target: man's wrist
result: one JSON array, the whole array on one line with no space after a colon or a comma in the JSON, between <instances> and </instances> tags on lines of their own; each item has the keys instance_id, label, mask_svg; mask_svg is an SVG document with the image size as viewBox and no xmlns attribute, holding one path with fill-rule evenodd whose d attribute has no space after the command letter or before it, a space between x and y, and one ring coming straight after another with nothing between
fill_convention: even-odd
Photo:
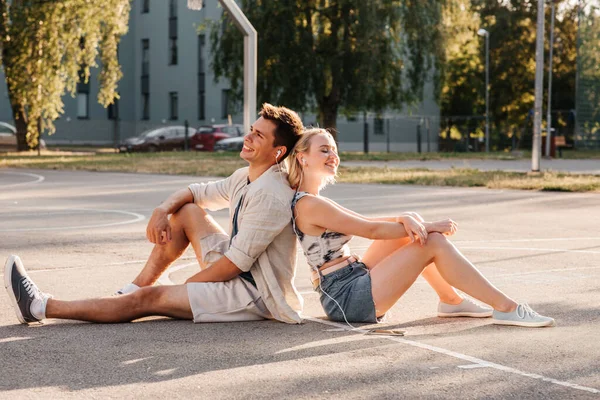
<instances>
[{"instance_id":1,"label":"man's wrist","mask_svg":"<svg viewBox=\"0 0 600 400\"><path fill-rule=\"evenodd\" d=\"M162 204L160 205L154 209L153 213L156 214L160 214L169 215L169 209Z\"/></svg>"}]
</instances>

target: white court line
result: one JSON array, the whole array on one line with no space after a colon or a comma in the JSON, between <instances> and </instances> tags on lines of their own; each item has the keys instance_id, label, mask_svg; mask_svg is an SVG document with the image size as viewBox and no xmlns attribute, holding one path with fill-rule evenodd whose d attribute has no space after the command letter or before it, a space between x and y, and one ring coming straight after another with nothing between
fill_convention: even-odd
<instances>
[{"instance_id":1,"label":"white court line","mask_svg":"<svg viewBox=\"0 0 600 400\"><path fill-rule=\"evenodd\" d=\"M377 336L383 338L403 344L416 347L470 362L481 367L487 367L514 374L566 387L596 394L600 394L600 390L593 388L584 386L574 383L550 378L542 375L523 371L510 367L488 361L446 349L395 336ZM359 329L353 329L343 324L331 321L306 316L302 315L304 319L321 324L333 326L349 331L365 334L367 330Z\"/></svg>"},{"instance_id":2,"label":"white court line","mask_svg":"<svg viewBox=\"0 0 600 400\"><path fill-rule=\"evenodd\" d=\"M0 229L0 232L22 232L45 231L68 230L109 227L134 223L144 220L145 216L140 214L127 211L119 210L88 209L76 208L71 208L70 211L86 211L102 213L109 213L133 216L134 218L129 220L103 224L85 225L77 226L55 227L18 228L6 229Z\"/></svg>"},{"instance_id":3,"label":"white court line","mask_svg":"<svg viewBox=\"0 0 600 400\"><path fill-rule=\"evenodd\" d=\"M39 183L45 180L45 177L41 175L29 173L19 172L5 171L1 171L0 173L3 174L23 175L32 177L36 178L36 180L12 184L4 185L0 186L0 188L5 188L21 186L26 185Z\"/></svg>"},{"instance_id":4,"label":"white court line","mask_svg":"<svg viewBox=\"0 0 600 400\"><path fill-rule=\"evenodd\" d=\"M104 267L119 266L134 264L143 264L147 262L147 259L142 259L138 260L135 260L123 262L111 263L91 266L89 265L85 265L65 267L28 270L27 273L30 274L41 272L49 272L80 269ZM170 267L175 269L175 271L194 264L196 263L190 263L183 266L176 266ZM188 256L184 257L180 257L179 260L184 260L195 259L195 256ZM0 278L5 274L0 273Z\"/></svg>"},{"instance_id":5,"label":"white court line","mask_svg":"<svg viewBox=\"0 0 600 400\"><path fill-rule=\"evenodd\" d=\"M509 239L487 240L462 240L452 241L452 243L508 243L531 242L535 242L558 241L570 241L593 240L600 240L600 237L576 237L578 238L571 237L566 238L542 238L520 239Z\"/></svg>"},{"instance_id":6,"label":"white court line","mask_svg":"<svg viewBox=\"0 0 600 400\"><path fill-rule=\"evenodd\" d=\"M553 248L554 249L546 248L540 248L518 247L489 247L461 247L461 249L476 250L515 250L541 252L571 253L588 254L600 254L600 251L584 250L559 249Z\"/></svg>"}]
</instances>

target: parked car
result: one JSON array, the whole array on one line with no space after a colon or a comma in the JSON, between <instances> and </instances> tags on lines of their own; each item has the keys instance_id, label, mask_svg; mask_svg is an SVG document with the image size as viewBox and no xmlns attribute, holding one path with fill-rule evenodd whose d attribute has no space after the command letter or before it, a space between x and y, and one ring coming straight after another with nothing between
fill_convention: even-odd
<instances>
[{"instance_id":1,"label":"parked car","mask_svg":"<svg viewBox=\"0 0 600 400\"><path fill-rule=\"evenodd\" d=\"M168 126L148 130L137 136L129 138L122 142L119 146L119 151L124 152L133 152L142 151L153 152L162 151L183 150L185 147L185 126ZM188 136L190 143L192 138L196 131L195 128L188 127Z\"/></svg>"},{"instance_id":2,"label":"parked car","mask_svg":"<svg viewBox=\"0 0 600 400\"><path fill-rule=\"evenodd\" d=\"M218 141L232 137L236 137L243 136L243 126L234 124L235 125L208 125L199 127L191 141L191 148L200 151L214 151L214 146Z\"/></svg>"},{"instance_id":3,"label":"parked car","mask_svg":"<svg viewBox=\"0 0 600 400\"><path fill-rule=\"evenodd\" d=\"M223 139L218 141L214 146L214 151L230 151L241 152L244 142L244 136L240 137L236 137Z\"/></svg>"},{"instance_id":4,"label":"parked car","mask_svg":"<svg viewBox=\"0 0 600 400\"><path fill-rule=\"evenodd\" d=\"M12 125L6 122L0 122L0 150L5 151L17 151L17 145L16 128ZM40 138L40 148L45 150L46 145L44 140Z\"/></svg>"}]
</instances>

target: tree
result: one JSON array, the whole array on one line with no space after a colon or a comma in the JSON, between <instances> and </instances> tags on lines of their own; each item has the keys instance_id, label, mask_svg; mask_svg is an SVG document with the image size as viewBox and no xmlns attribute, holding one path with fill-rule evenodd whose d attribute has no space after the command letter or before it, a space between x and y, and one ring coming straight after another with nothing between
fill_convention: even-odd
<instances>
[{"instance_id":1,"label":"tree","mask_svg":"<svg viewBox=\"0 0 600 400\"><path fill-rule=\"evenodd\" d=\"M485 55L484 40L476 35L478 28L485 28L490 33L490 118L492 146L500 149L501 138L519 132L524 132L526 137L524 146L530 145L531 129L531 119L529 115L534 103L536 21L537 2L517 0L497 1L475 0L447 0L444 12L444 37L445 59L442 71L442 115L448 116L463 115L485 115L485 100L484 65ZM577 3L566 0L556 1L558 11L555 26L555 49L553 57L553 109L567 110L574 108L576 57L576 19ZM544 75L547 82L548 68L549 33L547 31L545 43L546 50ZM549 31L550 23L550 10L546 7L546 26ZM554 119L556 124L566 124L564 116Z\"/></svg>"},{"instance_id":2,"label":"tree","mask_svg":"<svg viewBox=\"0 0 600 400\"><path fill-rule=\"evenodd\" d=\"M117 98L116 85L122 75L117 57L117 47L121 36L126 33L130 7L129 0L107 0L100 2L92 2L85 0L54 1L0 0L0 41L2 48L2 63L6 78L9 98L17 131L18 151L37 146L40 129L55 132L54 122L63 112L62 96L67 92L74 96L77 82L89 80L90 67L96 67L99 55L102 69L99 75L100 89L97 100L106 107Z\"/></svg>"},{"instance_id":3,"label":"tree","mask_svg":"<svg viewBox=\"0 0 600 400\"><path fill-rule=\"evenodd\" d=\"M285 1L242 0L242 9L258 33L258 100L282 104L300 111L317 110L321 126L335 129L338 112L352 113L365 110L381 111L388 108L400 108L421 98L425 80L429 78L439 50L438 30L435 28L441 17L440 1L420 1L305 0ZM238 100L242 98L243 69L242 64L243 52L242 37L224 15L220 26L216 24L211 33L212 63L216 78L226 77L230 80L233 93Z\"/></svg>"}]
</instances>

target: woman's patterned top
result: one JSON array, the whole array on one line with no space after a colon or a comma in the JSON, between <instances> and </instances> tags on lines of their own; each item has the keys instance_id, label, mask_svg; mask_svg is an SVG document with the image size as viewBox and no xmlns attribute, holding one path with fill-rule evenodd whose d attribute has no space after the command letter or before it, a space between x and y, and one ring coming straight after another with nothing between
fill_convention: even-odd
<instances>
[{"instance_id":1,"label":"woman's patterned top","mask_svg":"<svg viewBox=\"0 0 600 400\"><path fill-rule=\"evenodd\" d=\"M295 207L298 201L305 196L311 194L306 192L297 192L294 196L291 207L293 215L292 220L293 228L299 240L308 263L311 268L319 268L326 263L339 257L351 255L350 249L347 243L354 237L336 232L331 232L327 230L320 236L313 236L305 234L297 228L295 221Z\"/></svg>"}]
</instances>

